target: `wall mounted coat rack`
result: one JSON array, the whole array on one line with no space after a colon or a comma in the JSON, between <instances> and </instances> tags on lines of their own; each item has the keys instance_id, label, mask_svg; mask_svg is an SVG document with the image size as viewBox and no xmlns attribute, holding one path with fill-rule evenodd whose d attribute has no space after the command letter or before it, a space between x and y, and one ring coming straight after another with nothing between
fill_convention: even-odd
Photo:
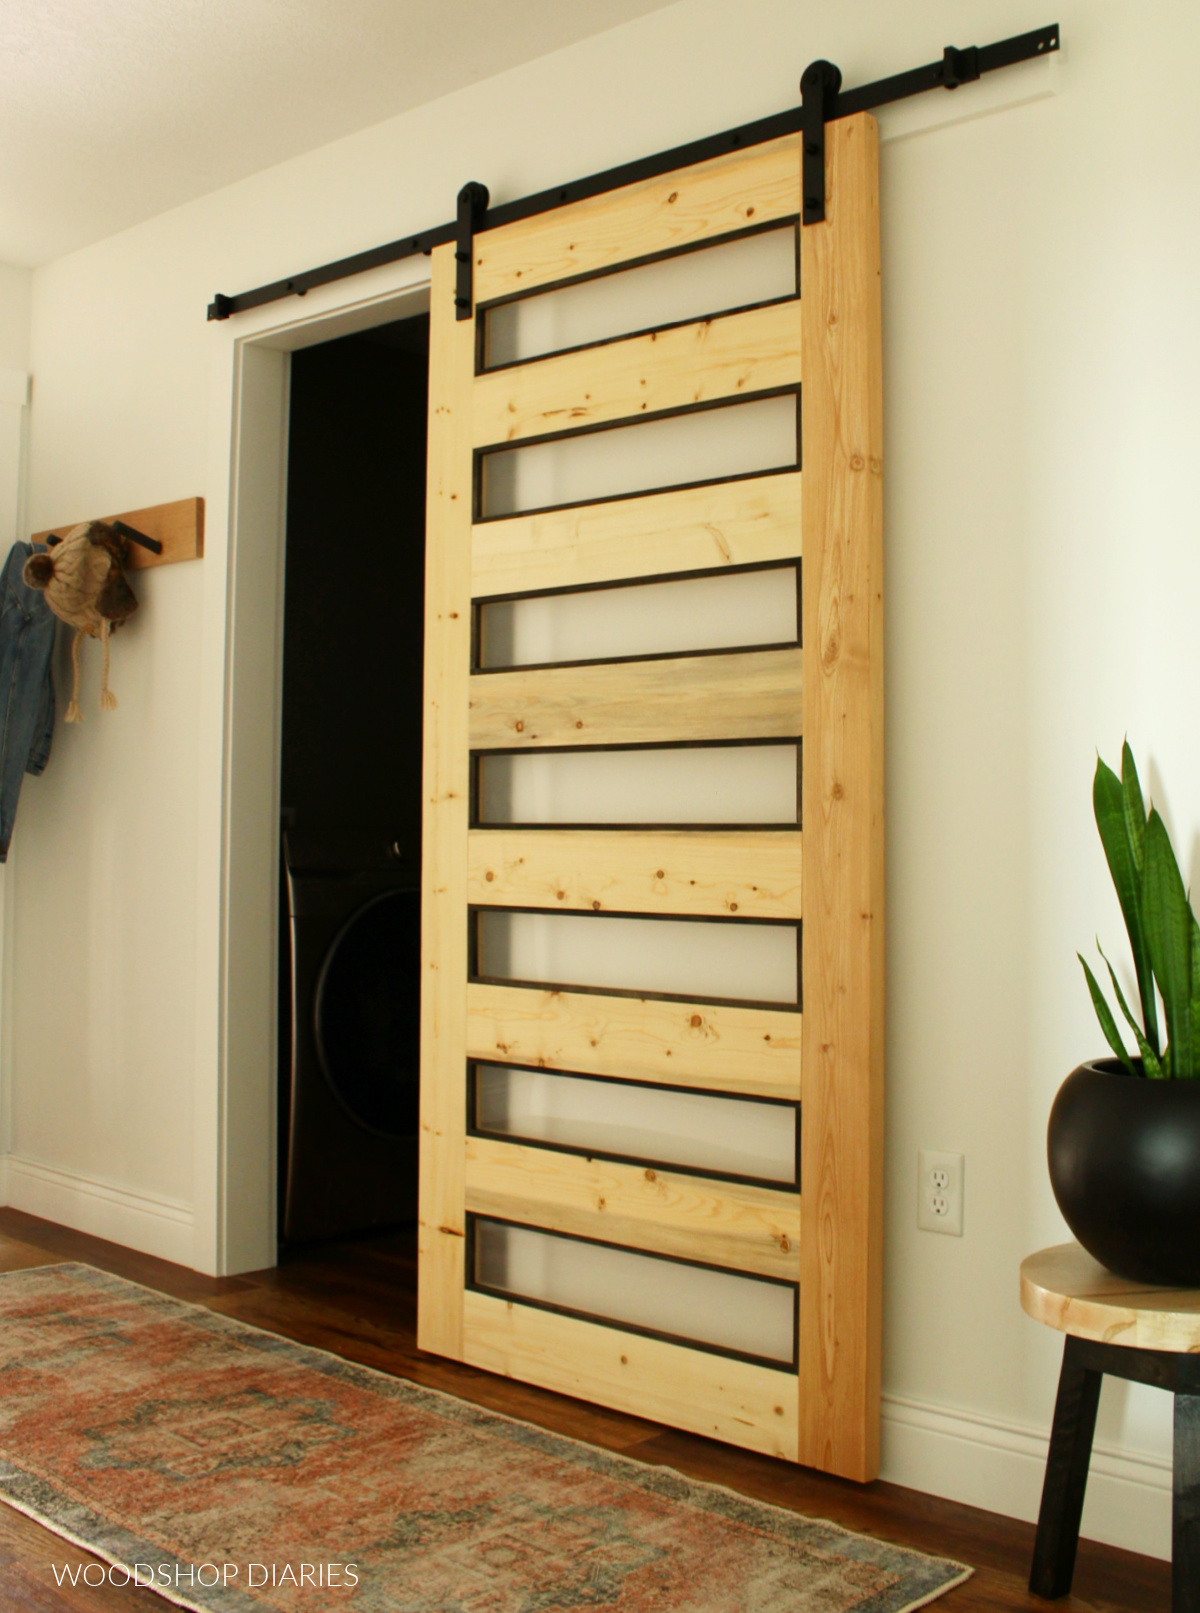
<instances>
[{"instance_id":1,"label":"wall mounted coat rack","mask_svg":"<svg viewBox=\"0 0 1200 1613\"><path fill-rule=\"evenodd\" d=\"M204 500L198 496L156 506L96 518L118 526L132 542L126 566L130 569L141 569L204 557ZM34 543L50 543L64 538L77 522L60 525L32 535Z\"/></svg>"},{"instance_id":2,"label":"wall mounted coat rack","mask_svg":"<svg viewBox=\"0 0 1200 1613\"><path fill-rule=\"evenodd\" d=\"M1060 26L1054 24L983 47L946 47L940 60L869 84L842 91L840 72L831 62L812 62L801 80L803 105L709 137L526 197L489 208L486 186L471 183L460 192L456 220L233 296L218 293L207 307L208 320L220 320L418 254L428 255L438 246L454 241L459 251L479 232L498 228L720 156L804 130L806 165L803 223L821 222L825 212L817 178L823 166L825 124L938 88L954 91L984 74L1055 52L1060 48ZM456 305L459 319L470 318L470 253L457 258Z\"/></svg>"}]
</instances>

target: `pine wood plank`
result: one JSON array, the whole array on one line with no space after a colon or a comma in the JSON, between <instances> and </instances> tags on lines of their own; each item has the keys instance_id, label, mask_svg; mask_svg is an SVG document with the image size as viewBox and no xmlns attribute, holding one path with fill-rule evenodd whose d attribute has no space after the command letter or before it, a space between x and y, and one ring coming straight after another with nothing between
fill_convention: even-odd
<instances>
[{"instance_id":1,"label":"pine wood plank","mask_svg":"<svg viewBox=\"0 0 1200 1613\"><path fill-rule=\"evenodd\" d=\"M635 578L717 570L799 557L801 553L801 500L799 471L712 485L670 490L630 499L519 516L477 524L473 529L472 590L475 598L543 590L577 588Z\"/></svg>"},{"instance_id":2,"label":"pine wood plank","mask_svg":"<svg viewBox=\"0 0 1200 1613\"><path fill-rule=\"evenodd\" d=\"M802 733L802 654L799 647L618 663L478 673L470 679L470 745L477 749L685 742L709 739L796 738Z\"/></svg>"},{"instance_id":3,"label":"pine wood plank","mask_svg":"<svg viewBox=\"0 0 1200 1613\"><path fill-rule=\"evenodd\" d=\"M877 125L864 113L827 126L827 220L801 230L805 366L803 457L805 727L802 818L805 828L803 945L805 1105L802 1132L802 1174L809 1226L821 1233L802 1242L799 1460L861 1482L878 1472L880 1403L883 1089L883 901L882 418Z\"/></svg>"},{"instance_id":4,"label":"pine wood plank","mask_svg":"<svg viewBox=\"0 0 1200 1613\"><path fill-rule=\"evenodd\" d=\"M474 291L480 304L694 244L800 213L799 135L790 135L736 152L483 233L475 237Z\"/></svg>"},{"instance_id":5,"label":"pine wood plank","mask_svg":"<svg viewBox=\"0 0 1200 1613\"><path fill-rule=\"evenodd\" d=\"M740 397L800 383L801 301L796 299L637 336L488 373L475 380L474 439L476 447L502 445L557 432L636 419L640 415Z\"/></svg>"},{"instance_id":6,"label":"pine wood plank","mask_svg":"<svg viewBox=\"0 0 1200 1613\"><path fill-rule=\"evenodd\" d=\"M801 831L739 830L734 831L505 829L472 830L469 842L468 896L473 904L572 910L797 920L800 916Z\"/></svg>"},{"instance_id":7,"label":"pine wood plank","mask_svg":"<svg viewBox=\"0 0 1200 1613\"><path fill-rule=\"evenodd\" d=\"M1101 1342L1148 1349L1200 1353L1200 1290L1156 1287L1113 1275L1075 1242L1046 1248L1024 1259L1020 1271L1022 1309L1035 1320L1068 1334Z\"/></svg>"},{"instance_id":8,"label":"pine wood plank","mask_svg":"<svg viewBox=\"0 0 1200 1613\"><path fill-rule=\"evenodd\" d=\"M616 1163L490 1138L466 1138L466 1202L468 1211L662 1254L791 1281L799 1281L801 1202L797 1192L713 1180L667 1169Z\"/></svg>"},{"instance_id":9,"label":"pine wood plank","mask_svg":"<svg viewBox=\"0 0 1200 1613\"><path fill-rule=\"evenodd\" d=\"M450 1357L460 1357L464 1269L463 1150L465 1131L465 1033L468 960L467 861L469 774L467 711L471 639L470 576L471 479L470 410L474 348L472 323L454 318L454 246L449 243L432 253L425 639L425 683L423 781L421 1079L421 1139L419 1177L419 1343L422 1348Z\"/></svg>"},{"instance_id":10,"label":"pine wood plank","mask_svg":"<svg viewBox=\"0 0 1200 1613\"><path fill-rule=\"evenodd\" d=\"M472 982L467 992L467 1045L470 1058L728 1093L799 1101L801 1094L801 1015L793 1011L658 1000Z\"/></svg>"},{"instance_id":11,"label":"pine wood plank","mask_svg":"<svg viewBox=\"0 0 1200 1613\"><path fill-rule=\"evenodd\" d=\"M98 519L108 523L119 520L163 545L163 553L156 554L136 544L130 544L128 570L144 569L204 557L204 500L198 496L112 515L84 518L88 520ZM80 522L73 522L33 534L33 542L44 543L52 536L63 538Z\"/></svg>"},{"instance_id":12,"label":"pine wood plank","mask_svg":"<svg viewBox=\"0 0 1200 1613\"><path fill-rule=\"evenodd\" d=\"M463 1359L475 1366L586 1399L775 1456L795 1460L798 1386L794 1373L761 1367L470 1291L465 1296Z\"/></svg>"}]
</instances>

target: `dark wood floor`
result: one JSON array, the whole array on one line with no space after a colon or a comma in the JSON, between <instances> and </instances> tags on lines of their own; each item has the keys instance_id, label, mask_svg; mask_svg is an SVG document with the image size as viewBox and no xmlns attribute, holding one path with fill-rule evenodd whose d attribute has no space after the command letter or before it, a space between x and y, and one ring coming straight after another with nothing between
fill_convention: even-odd
<instances>
[{"instance_id":1,"label":"dark wood floor","mask_svg":"<svg viewBox=\"0 0 1200 1613\"><path fill-rule=\"evenodd\" d=\"M1171 1601L1169 1564L1083 1541L1072 1597L1052 1605L1031 1597L1025 1590L1034 1530L1028 1525L882 1482L862 1487L512 1382L421 1353L415 1347L415 1258L411 1238L385 1237L317 1247L273 1270L226 1279L213 1279L17 1212L0 1208L0 1271L76 1259L373 1367L614 1450L726 1485L741 1492L899 1544L950 1556L975 1567L975 1577L936 1604L947 1613L990 1613L1018 1609L1104 1610L1108 1613L1166 1613ZM0 1608L5 1613L159 1613L167 1605L148 1590L57 1588L49 1564L84 1564L94 1559L0 1504Z\"/></svg>"}]
</instances>

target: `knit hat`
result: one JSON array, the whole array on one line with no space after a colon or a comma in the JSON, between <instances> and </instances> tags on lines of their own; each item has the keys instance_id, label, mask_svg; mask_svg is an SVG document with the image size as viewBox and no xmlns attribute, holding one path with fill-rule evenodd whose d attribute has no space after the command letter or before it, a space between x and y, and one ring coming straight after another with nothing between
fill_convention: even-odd
<instances>
[{"instance_id":1,"label":"knit hat","mask_svg":"<svg viewBox=\"0 0 1200 1613\"><path fill-rule=\"evenodd\" d=\"M84 636L99 637L103 647L101 707L107 711L115 708L118 700L108 687L110 631L127 619L137 607L138 602L122 570L128 553L128 541L113 526L97 520L77 526L51 548L34 553L25 564L22 578L29 587L42 590L53 613L76 630L72 653L74 690L64 718L68 722L83 721L79 705L80 649Z\"/></svg>"}]
</instances>

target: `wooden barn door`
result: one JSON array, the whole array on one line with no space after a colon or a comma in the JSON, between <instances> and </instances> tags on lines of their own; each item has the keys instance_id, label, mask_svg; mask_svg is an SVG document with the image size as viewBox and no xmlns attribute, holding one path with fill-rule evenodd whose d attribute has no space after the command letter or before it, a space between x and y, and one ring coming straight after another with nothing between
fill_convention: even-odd
<instances>
[{"instance_id":1,"label":"wooden barn door","mask_svg":"<svg viewBox=\"0 0 1200 1613\"><path fill-rule=\"evenodd\" d=\"M880 1332L883 915L880 370L876 127L864 114L827 127L827 220L800 230L800 136L790 136L475 235L473 319L456 319L454 244L433 252L427 593L419 1342L424 1349L561 1392L865 1481L877 1471Z\"/></svg>"}]
</instances>

